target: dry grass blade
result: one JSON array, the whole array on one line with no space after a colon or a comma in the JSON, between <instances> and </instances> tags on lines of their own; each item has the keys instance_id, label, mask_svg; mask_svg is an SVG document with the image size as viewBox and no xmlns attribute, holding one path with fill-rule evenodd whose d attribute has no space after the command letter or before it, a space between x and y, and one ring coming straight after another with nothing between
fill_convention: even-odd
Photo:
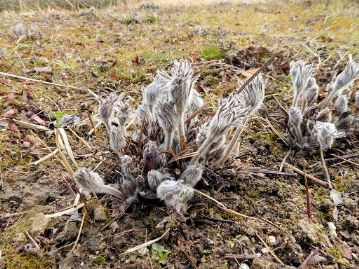
<instances>
[{"instance_id":1,"label":"dry grass blade","mask_svg":"<svg viewBox=\"0 0 359 269\"><path fill-rule=\"evenodd\" d=\"M58 130L60 134L63 141L64 146L68 155L70 159L73 163L78 170L78 166L74 156L73 152L69 143L68 137L64 129L62 128L58 128Z\"/></svg>"},{"instance_id":2,"label":"dry grass blade","mask_svg":"<svg viewBox=\"0 0 359 269\"><path fill-rule=\"evenodd\" d=\"M284 162L285 165L290 168L294 170L293 171L303 176L305 176L313 182L319 185L326 187L328 186L328 183L317 178L312 175L308 174L297 168L292 165L288 164L289 163Z\"/></svg>"},{"instance_id":3,"label":"dry grass blade","mask_svg":"<svg viewBox=\"0 0 359 269\"><path fill-rule=\"evenodd\" d=\"M32 123L27 122L14 119L13 118L13 122L22 127L29 129L37 130L42 131L52 131L52 130L46 127L41 125L37 125Z\"/></svg>"},{"instance_id":4,"label":"dry grass blade","mask_svg":"<svg viewBox=\"0 0 359 269\"><path fill-rule=\"evenodd\" d=\"M72 168L68 162L66 158L64 152L63 154L64 147L65 149L63 142L61 138L61 135L58 129L56 129L55 134L55 139L57 147L59 150L59 154L61 158L62 162L62 163L64 167L71 176L75 175L74 174L74 172Z\"/></svg>"},{"instance_id":5,"label":"dry grass blade","mask_svg":"<svg viewBox=\"0 0 359 269\"><path fill-rule=\"evenodd\" d=\"M16 79L26 81L30 81L40 83L42 84L55 86L59 87L68 88L76 90L81 90L79 91L85 92L90 94L97 99L99 99L99 96L91 90L87 88L81 88L69 85L61 84L57 83L53 83L37 79L29 78L8 73L2 72L0 72L0 75L13 79Z\"/></svg>"},{"instance_id":6,"label":"dry grass blade","mask_svg":"<svg viewBox=\"0 0 359 269\"><path fill-rule=\"evenodd\" d=\"M46 214L45 217L48 218L52 218L59 217L65 215L71 214L71 213L76 211L81 208L84 207L85 204L83 203L79 203L79 204L73 207L71 207L62 211L51 214Z\"/></svg>"},{"instance_id":7,"label":"dry grass blade","mask_svg":"<svg viewBox=\"0 0 359 269\"><path fill-rule=\"evenodd\" d=\"M146 242L140 245L134 247L127 250L123 253L120 255L123 255L131 253L137 251L141 249L149 246L157 242L163 238L170 230L170 228L168 228L161 236L157 238Z\"/></svg>"},{"instance_id":8,"label":"dry grass blade","mask_svg":"<svg viewBox=\"0 0 359 269\"><path fill-rule=\"evenodd\" d=\"M74 136L78 138L82 144L83 143L88 149L92 149L91 145L90 144L86 142L86 140L78 135L72 128L68 128Z\"/></svg>"},{"instance_id":9,"label":"dry grass blade","mask_svg":"<svg viewBox=\"0 0 359 269\"><path fill-rule=\"evenodd\" d=\"M218 201L212 197L196 189L194 189L194 192L201 195L201 196L206 197L206 198L211 200L212 201L222 209L226 212L232 215L234 215L239 217L251 219L253 220L265 222L277 228L282 229L277 225L268 220L261 218L254 217L252 216L248 216L244 214L238 212L228 208L222 203Z\"/></svg>"},{"instance_id":10,"label":"dry grass blade","mask_svg":"<svg viewBox=\"0 0 359 269\"><path fill-rule=\"evenodd\" d=\"M251 77L247 79L243 85L238 89L235 91L238 93L242 92L260 73L264 70L264 68L268 67L271 62L281 53L283 49L281 49L273 55L257 70Z\"/></svg>"},{"instance_id":11,"label":"dry grass blade","mask_svg":"<svg viewBox=\"0 0 359 269\"><path fill-rule=\"evenodd\" d=\"M265 242L257 233L256 235L259 239L264 245L275 259L277 262L284 266L286 265L278 258L278 257L274 252Z\"/></svg>"},{"instance_id":12,"label":"dry grass blade","mask_svg":"<svg viewBox=\"0 0 359 269\"><path fill-rule=\"evenodd\" d=\"M83 227L84 222L86 214L86 211L84 211L83 214L81 221L81 222L78 234L71 250L70 253L72 253L75 249L77 245L80 238Z\"/></svg>"},{"instance_id":13,"label":"dry grass blade","mask_svg":"<svg viewBox=\"0 0 359 269\"><path fill-rule=\"evenodd\" d=\"M56 155L59 151L59 149L56 149L47 155L32 163L33 165L37 165L47 160Z\"/></svg>"}]
</instances>

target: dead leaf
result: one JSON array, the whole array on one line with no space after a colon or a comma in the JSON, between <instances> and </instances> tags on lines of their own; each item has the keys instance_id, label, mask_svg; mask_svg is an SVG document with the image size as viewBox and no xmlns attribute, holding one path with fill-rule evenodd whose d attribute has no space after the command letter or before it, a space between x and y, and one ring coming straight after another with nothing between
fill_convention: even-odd
<instances>
[{"instance_id":1,"label":"dead leaf","mask_svg":"<svg viewBox=\"0 0 359 269\"><path fill-rule=\"evenodd\" d=\"M32 232L41 231L45 229L46 229L47 225L49 221L49 218L47 217L42 213L38 213L29 219L32 221L31 228Z\"/></svg>"},{"instance_id":2,"label":"dead leaf","mask_svg":"<svg viewBox=\"0 0 359 269\"><path fill-rule=\"evenodd\" d=\"M345 241L342 246L342 253L345 258L349 260L353 259L352 258L352 249Z\"/></svg>"},{"instance_id":3,"label":"dead leaf","mask_svg":"<svg viewBox=\"0 0 359 269\"><path fill-rule=\"evenodd\" d=\"M7 126L7 128L11 131L15 133L20 133L20 132L16 124L12 123L9 123Z\"/></svg>"},{"instance_id":4,"label":"dead leaf","mask_svg":"<svg viewBox=\"0 0 359 269\"><path fill-rule=\"evenodd\" d=\"M16 114L17 110L13 109L9 109L9 110L2 114L1 116L4 118L9 118L15 114Z\"/></svg>"},{"instance_id":5,"label":"dead leaf","mask_svg":"<svg viewBox=\"0 0 359 269\"><path fill-rule=\"evenodd\" d=\"M38 124L42 125L46 125L46 122L40 118L37 114L33 114L31 117L31 119L38 123Z\"/></svg>"},{"instance_id":6,"label":"dead leaf","mask_svg":"<svg viewBox=\"0 0 359 269\"><path fill-rule=\"evenodd\" d=\"M330 196L332 199L336 207L337 206L341 204L343 204L343 201L342 194L334 189L333 188L330 192Z\"/></svg>"},{"instance_id":7,"label":"dead leaf","mask_svg":"<svg viewBox=\"0 0 359 269\"><path fill-rule=\"evenodd\" d=\"M243 70L242 69L241 74L247 78L251 77L254 73L258 71L259 68L251 68L253 69Z\"/></svg>"},{"instance_id":8,"label":"dead leaf","mask_svg":"<svg viewBox=\"0 0 359 269\"><path fill-rule=\"evenodd\" d=\"M46 73L48 74L53 72L53 71L52 67L48 67L49 66L45 67L36 67L29 71L31 73Z\"/></svg>"}]
</instances>

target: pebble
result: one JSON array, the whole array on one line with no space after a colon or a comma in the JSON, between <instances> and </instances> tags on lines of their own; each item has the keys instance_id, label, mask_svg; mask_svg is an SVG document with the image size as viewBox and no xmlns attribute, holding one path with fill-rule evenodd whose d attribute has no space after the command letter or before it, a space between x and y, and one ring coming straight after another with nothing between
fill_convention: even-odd
<instances>
[{"instance_id":1,"label":"pebble","mask_svg":"<svg viewBox=\"0 0 359 269\"><path fill-rule=\"evenodd\" d=\"M250 268L246 263L242 263L241 265L240 263L239 269L250 269Z\"/></svg>"},{"instance_id":2,"label":"pebble","mask_svg":"<svg viewBox=\"0 0 359 269\"><path fill-rule=\"evenodd\" d=\"M273 246L277 244L277 242L276 237L272 236L268 236L267 241L268 245Z\"/></svg>"}]
</instances>

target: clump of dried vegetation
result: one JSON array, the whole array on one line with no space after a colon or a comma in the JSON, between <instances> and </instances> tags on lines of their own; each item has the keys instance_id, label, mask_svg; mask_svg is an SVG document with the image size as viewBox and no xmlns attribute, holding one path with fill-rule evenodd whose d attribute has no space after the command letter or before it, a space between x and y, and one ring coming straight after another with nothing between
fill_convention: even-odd
<instances>
[{"instance_id":1,"label":"clump of dried vegetation","mask_svg":"<svg viewBox=\"0 0 359 269\"><path fill-rule=\"evenodd\" d=\"M260 107L264 98L264 81L260 74L242 90L238 89L231 93L227 98L219 99L217 109L213 117L208 119L200 119L197 115L202 108L204 102L195 88L195 84L199 76L193 69L188 61L174 61L170 74L164 71L158 71L154 81L144 89L142 102L136 110L131 105L131 99L123 95L110 94L107 98L100 99L98 112L99 118L105 126L108 134L110 149L118 156L122 178L120 186L116 188L105 184L101 176L87 168L81 168L75 173L74 177L80 191L86 194L95 193L104 193L112 195L116 200L115 215L122 214L127 207L138 200L138 195L145 196L147 192L152 192L168 206L174 209L176 213L180 214L186 210L187 204L194 194L194 188L201 179L204 167L222 165L231 155L233 149L237 143L242 130L250 118ZM182 172L176 175L176 169Z\"/></svg>"}]
</instances>

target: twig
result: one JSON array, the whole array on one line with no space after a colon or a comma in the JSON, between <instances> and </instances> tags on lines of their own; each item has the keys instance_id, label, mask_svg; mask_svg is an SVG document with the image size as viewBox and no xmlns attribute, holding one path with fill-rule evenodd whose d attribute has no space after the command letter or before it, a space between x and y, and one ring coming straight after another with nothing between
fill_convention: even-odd
<instances>
[{"instance_id":1,"label":"twig","mask_svg":"<svg viewBox=\"0 0 359 269\"><path fill-rule=\"evenodd\" d=\"M229 254L225 255L225 258L230 259L235 259L243 261L244 260L252 260L257 258L261 256L261 254L257 253L259 254Z\"/></svg>"},{"instance_id":2,"label":"twig","mask_svg":"<svg viewBox=\"0 0 359 269\"><path fill-rule=\"evenodd\" d=\"M140 245L134 247L127 250L123 253L122 252L121 256L123 255L137 251L141 249L149 246L157 242L163 238L170 230L170 228L168 228L161 236L157 238L146 242Z\"/></svg>"},{"instance_id":3,"label":"twig","mask_svg":"<svg viewBox=\"0 0 359 269\"><path fill-rule=\"evenodd\" d=\"M359 166L359 163L354 162L350 160L344 158L340 156L334 154L330 154L333 156L339 159L345 161L343 162L347 162L356 166Z\"/></svg>"},{"instance_id":4,"label":"twig","mask_svg":"<svg viewBox=\"0 0 359 269\"><path fill-rule=\"evenodd\" d=\"M195 111L186 119L185 124L189 124L193 118L194 118L202 112L202 111L208 106L204 105L202 106Z\"/></svg>"},{"instance_id":5,"label":"twig","mask_svg":"<svg viewBox=\"0 0 359 269\"><path fill-rule=\"evenodd\" d=\"M87 148L92 149L91 145L90 144L86 142L86 140L79 136L73 129L69 127L68 129L70 130L72 134L80 140L80 142L82 142Z\"/></svg>"},{"instance_id":6,"label":"twig","mask_svg":"<svg viewBox=\"0 0 359 269\"><path fill-rule=\"evenodd\" d=\"M283 169L284 163L285 163L287 158L288 158L291 152L291 148L290 148L284 157L280 165L279 169L280 173Z\"/></svg>"},{"instance_id":7,"label":"twig","mask_svg":"<svg viewBox=\"0 0 359 269\"><path fill-rule=\"evenodd\" d=\"M51 214L46 214L45 217L49 218L53 218L58 217L69 214L75 211L76 211L81 208L86 204L83 203L81 203L74 207L71 207L62 211Z\"/></svg>"},{"instance_id":8,"label":"twig","mask_svg":"<svg viewBox=\"0 0 359 269\"><path fill-rule=\"evenodd\" d=\"M83 214L79 230L77 237L71 250L70 253L72 253L76 247L80 238L83 227L84 221L86 214L86 209L85 211L84 209Z\"/></svg>"},{"instance_id":9,"label":"twig","mask_svg":"<svg viewBox=\"0 0 359 269\"><path fill-rule=\"evenodd\" d=\"M274 257L276 261L280 263L280 264L284 266L285 265L278 257L273 251L265 242L257 233L256 235L259 239L264 245L268 250L273 257Z\"/></svg>"},{"instance_id":10,"label":"twig","mask_svg":"<svg viewBox=\"0 0 359 269\"><path fill-rule=\"evenodd\" d=\"M327 168L324 156L324 152L322 148L320 148L320 154L323 167L323 169L324 169L327 182L330 189L334 189L333 188L330 177L329 172Z\"/></svg>"},{"instance_id":11,"label":"twig","mask_svg":"<svg viewBox=\"0 0 359 269\"><path fill-rule=\"evenodd\" d=\"M307 215L309 220L311 221L313 220L312 207L310 193L309 187L307 183L307 176L305 172L304 171L305 175L304 174L305 182L306 198L307 211Z\"/></svg>"},{"instance_id":12,"label":"twig","mask_svg":"<svg viewBox=\"0 0 359 269\"><path fill-rule=\"evenodd\" d=\"M26 81L30 81L40 83L47 85L49 85L61 87L68 88L76 90L84 91L88 93L97 99L99 99L99 96L91 90L87 88L81 88L69 85L61 84L57 83L53 83L37 79L29 78L8 73L2 72L0 72L0 75L13 79L17 79Z\"/></svg>"},{"instance_id":13,"label":"twig","mask_svg":"<svg viewBox=\"0 0 359 269\"><path fill-rule=\"evenodd\" d=\"M38 125L28 122L18 120L14 119L12 121L18 125L19 125L25 128L29 129L33 129L43 131L50 131L52 130L44 126Z\"/></svg>"},{"instance_id":14,"label":"twig","mask_svg":"<svg viewBox=\"0 0 359 269\"><path fill-rule=\"evenodd\" d=\"M30 234L28 231L25 231L25 234L31 242L36 248L39 252L40 250L40 246L38 244Z\"/></svg>"},{"instance_id":15,"label":"twig","mask_svg":"<svg viewBox=\"0 0 359 269\"><path fill-rule=\"evenodd\" d=\"M307 174L305 173L301 170L285 162L284 163L285 165L292 169L293 169L293 171L303 176L305 175L307 175L305 176L313 182L319 185L326 187L328 186L328 183L317 178L310 174Z\"/></svg>"},{"instance_id":16,"label":"twig","mask_svg":"<svg viewBox=\"0 0 359 269\"><path fill-rule=\"evenodd\" d=\"M257 76L276 58L283 49L281 49L273 55L250 77L249 77L241 87L234 92L239 93L243 91L254 79Z\"/></svg>"},{"instance_id":17,"label":"twig","mask_svg":"<svg viewBox=\"0 0 359 269\"><path fill-rule=\"evenodd\" d=\"M32 163L33 165L37 165L49 159L55 155L59 152L59 149L56 149L47 155Z\"/></svg>"},{"instance_id":18,"label":"twig","mask_svg":"<svg viewBox=\"0 0 359 269\"><path fill-rule=\"evenodd\" d=\"M202 196L203 196L212 201L222 209L226 212L230 214L244 218L246 218L258 221L262 221L272 225L277 228L281 229L282 228L277 225L266 219L254 217L252 216L248 216L244 214L238 212L228 208L222 203L218 201L212 197L196 189L193 191Z\"/></svg>"}]
</instances>

